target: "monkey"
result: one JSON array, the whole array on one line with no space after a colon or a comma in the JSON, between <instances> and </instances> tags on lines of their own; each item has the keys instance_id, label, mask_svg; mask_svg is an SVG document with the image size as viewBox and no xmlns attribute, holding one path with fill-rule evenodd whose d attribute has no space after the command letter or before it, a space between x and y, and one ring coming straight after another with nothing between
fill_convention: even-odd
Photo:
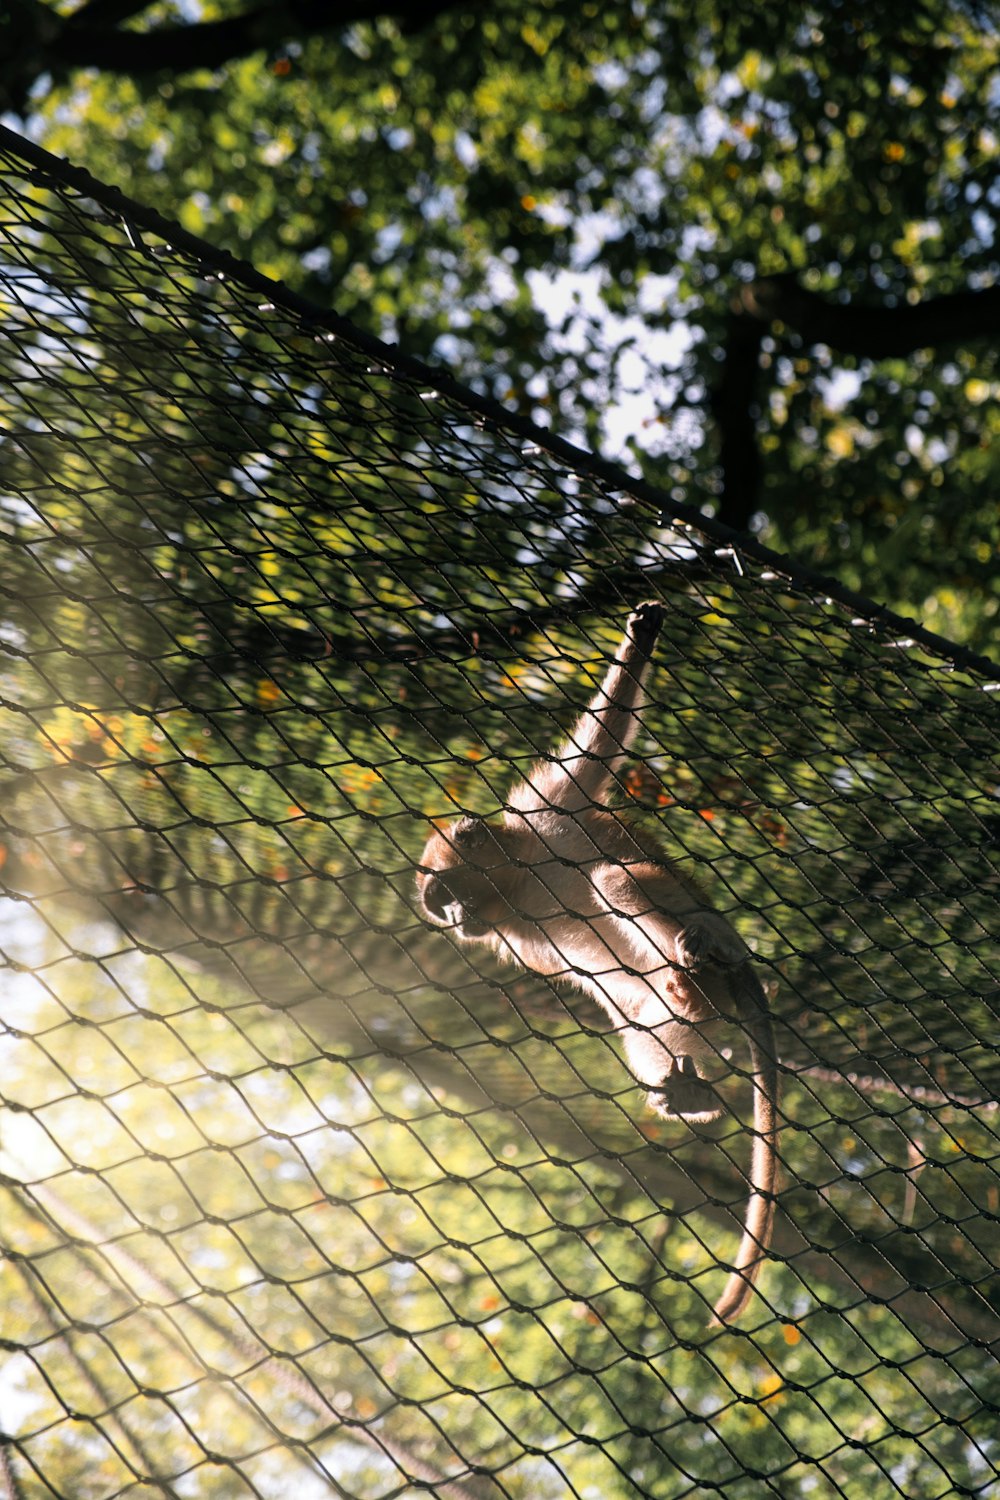
<instances>
[{"instance_id":1,"label":"monkey","mask_svg":"<svg viewBox=\"0 0 1000 1500\"><path fill-rule=\"evenodd\" d=\"M713 1023L738 1023L748 1041L754 1092L754 1123L748 1199L741 1245L712 1317L718 1326L738 1318L750 1300L772 1236L777 1175L778 1075L769 1007L742 938L653 839L607 806L607 795L637 733L645 685L665 611L660 603L647 600L629 615L622 641L597 693L556 754L538 760L508 794L500 817L464 816L430 834L415 877L419 911L430 924L447 929L463 945L481 945L522 967L587 993L599 1003L621 1034L627 1063L655 1113L695 1124L717 1118L724 1110L714 1084L729 1067L707 1038Z\"/></svg>"}]
</instances>

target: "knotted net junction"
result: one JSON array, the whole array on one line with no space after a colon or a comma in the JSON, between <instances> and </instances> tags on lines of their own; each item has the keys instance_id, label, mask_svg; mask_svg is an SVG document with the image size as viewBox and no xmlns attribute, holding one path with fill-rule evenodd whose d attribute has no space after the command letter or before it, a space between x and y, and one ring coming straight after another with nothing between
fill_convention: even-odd
<instances>
[{"instance_id":1,"label":"knotted net junction","mask_svg":"<svg viewBox=\"0 0 1000 1500\"><path fill-rule=\"evenodd\" d=\"M1000 1477L998 1065L998 669L803 574L373 341L5 131L0 134L0 687L2 800L0 1218L0 1496L456 1497L460 1500L803 1496L990 1496ZM753 948L777 1016L786 1118L777 1244L752 1308L734 1330L707 1325L745 1203L750 1093L736 1036L730 1116L696 1131L650 1116L597 1007L530 976L473 962L413 914L413 868L431 820L490 809L590 698L633 603L652 595L669 605L642 736L617 798L689 859Z\"/></svg>"}]
</instances>

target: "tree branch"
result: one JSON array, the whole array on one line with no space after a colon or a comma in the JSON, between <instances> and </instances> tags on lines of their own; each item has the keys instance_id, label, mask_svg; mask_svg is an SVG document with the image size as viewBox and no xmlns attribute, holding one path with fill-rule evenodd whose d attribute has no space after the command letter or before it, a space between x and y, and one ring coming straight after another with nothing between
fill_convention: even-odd
<instances>
[{"instance_id":1,"label":"tree branch","mask_svg":"<svg viewBox=\"0 0 1000 1500\"><path fill-rule=\"evenodd\" d=\"M44 0L8 0L0 9L0 110L24 114L32 86L46 73L61 81L78 68L91 67L138 77L170 71L182 73L198 67L217 67L248 54L275 50L290 41L337 31L353 23L385 16L395 18L406 32L420 31L446 10L457 8L461 0L272 0L249 7L240 14L194 24L155 26L147 30L133 30L125 24L147 11L152 0L85 0L72 14L64 15Z\"/></svg>"},{"instance_id":2,"label":"tree branch","mask_svg":"<svg viewBox=\"0 0 1000 1500\"><path fill-rule=\"evenodd\" d=\"M912 304L882 306L836 301L802 287L795 276L774 276L743 286L734 301L734 312L767 328L780 321L808 345L825 344L838 352L873 359L905 356L925 347L941 348L1000 335L1000 287L952 293Z\"/></svg>"},{"instance_id":3,"label":"tree branch","mask_svg":"<svg viewBox=\"0 0 1000 1500\"><path fill-rule=\"evenodd\" d=\"M184 72L196 67L216 67L254 52L271 50L293 38L303 38L337 30L358 21L391 15L409 29L424 27L450 5L449 0L381 0L280 0L250 8L238 15L190 25L159 27L144 32L122 29L113 23L119 16L135 14L140 7L123 0L93 0L67 19L47 48L49 65L59 74L84 65L136 75L173 70Z\"/></svg>"},{"instance_id":4,"label":"tree branch","mask_svg":"<svg viewBox=\"0 0 1000 1500\"><path fill-rule=\"evenodd\" d=\"M202 624L198 652L185 672L185 682L198 673L229 680L243 671L260 672L293 662L328 660L344 663L387 662L411 663L426 660L475 658L500 662L521 655L531 637L578 623L583 616L605 612L611 599L630 604L654 590L719 575L711 560L696 556L662 564L656 568L624 567L607 572L562 603L470 618L459 624L403 634L373 631L365 624L365 613L345 605L314 627L268 623L240 617Z\"/></svg>"},{"instance_id":5,"label":"tree branch","mask_svg":"<svg viewBox=\"0 0 1000 1500\"><path fill-rule=\"evenodd\" d=\"M906 356L921 348L942 348L1000 335L1000 287L942 295L913 304L883 305L841 302L804 288L794 274L764 278L741 286L732 299L723 370L712 404L720 435L720 461L723 473L723 492L718 519L734 529L745 529L759 505L760 464L756 441L761 342L775 324L798 336L807 347L823 343L839 353L872 359Z\"/></svg>"},{"instance_id":6,"label":"tree branch","mask_svg":"<svg viewBox=\"0 0 1000 1500\"><path fill-rule=\"evenodd\" d=\"M149 8L150 0L84 0L82 4L66 19L67 26L92 28L117 26Z\"/></svg>"},{"instance_id":7,"label":"tree branch","mask_svg":"<svg viewBox=\"0 0 1000 1500\"><path fill-rule=\"evenodd\" d=\"M766 325L734 312L729 321L721 380L711 399L711 407L719 432L723 490L718 518L735 529L745 530L758 504L761 470L756 438L761 345L766 332Z\"/></svg>"}]
</instances>

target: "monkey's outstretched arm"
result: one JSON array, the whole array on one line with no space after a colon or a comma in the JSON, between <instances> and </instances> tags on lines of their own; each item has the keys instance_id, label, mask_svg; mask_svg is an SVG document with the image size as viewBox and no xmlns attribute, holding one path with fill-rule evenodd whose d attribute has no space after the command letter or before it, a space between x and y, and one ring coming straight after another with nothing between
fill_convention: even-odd
<instances>
[{"instance_id":1,"label":"monkey's outstretched arm","mask_svg":"<svg viewBox=\"0 0 1000 1500\"><path fill-rule=\"evenodd\" d=\"M508 796L508 806L518 812L529 813L550 810L575 812L601 802L638 729L637 713L643 698L643 683L663 617L662 605L651 601L639 605L629 617L622 642L594 700L572 728L566 741L551 758L537 762Z\"/></svg>"}]
</instances>

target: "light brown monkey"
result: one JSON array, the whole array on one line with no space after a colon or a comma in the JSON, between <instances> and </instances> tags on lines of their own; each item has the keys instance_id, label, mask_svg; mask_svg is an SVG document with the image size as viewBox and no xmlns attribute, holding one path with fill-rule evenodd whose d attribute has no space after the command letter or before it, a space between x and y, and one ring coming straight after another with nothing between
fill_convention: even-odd
<instances>
[{"instance_id":1,"label":"light brown monkey","mask_svg":"<svg viewBox=\"0 0 1000 1500\"><path fill-rule=\"evenodd\" d=\"M752 971L744 941L652 840L602 804L638 728L644 681L663 616L662 605L647 601L630 614L623 640L599 691L556 755L539 761L510 793L502 819L465 817L432 834L423 852L417 883L420 905L429 922L449 929L462 943L481 944L539 974L566 982L596 998L621 1032L628 1066L648 1091L648 1103L661 1115L697 1122L716 1118L723 1110L713 1083L730 1069L708 1037L727 1019L740 1025L749 1042L754 1088L754 1131L745 1226L735 1265L713 1313L720 1323L736 1318L748 1302L772 1233L777 1172L777 1071L768 1002Z\"/></svg>"}]
</instances>

